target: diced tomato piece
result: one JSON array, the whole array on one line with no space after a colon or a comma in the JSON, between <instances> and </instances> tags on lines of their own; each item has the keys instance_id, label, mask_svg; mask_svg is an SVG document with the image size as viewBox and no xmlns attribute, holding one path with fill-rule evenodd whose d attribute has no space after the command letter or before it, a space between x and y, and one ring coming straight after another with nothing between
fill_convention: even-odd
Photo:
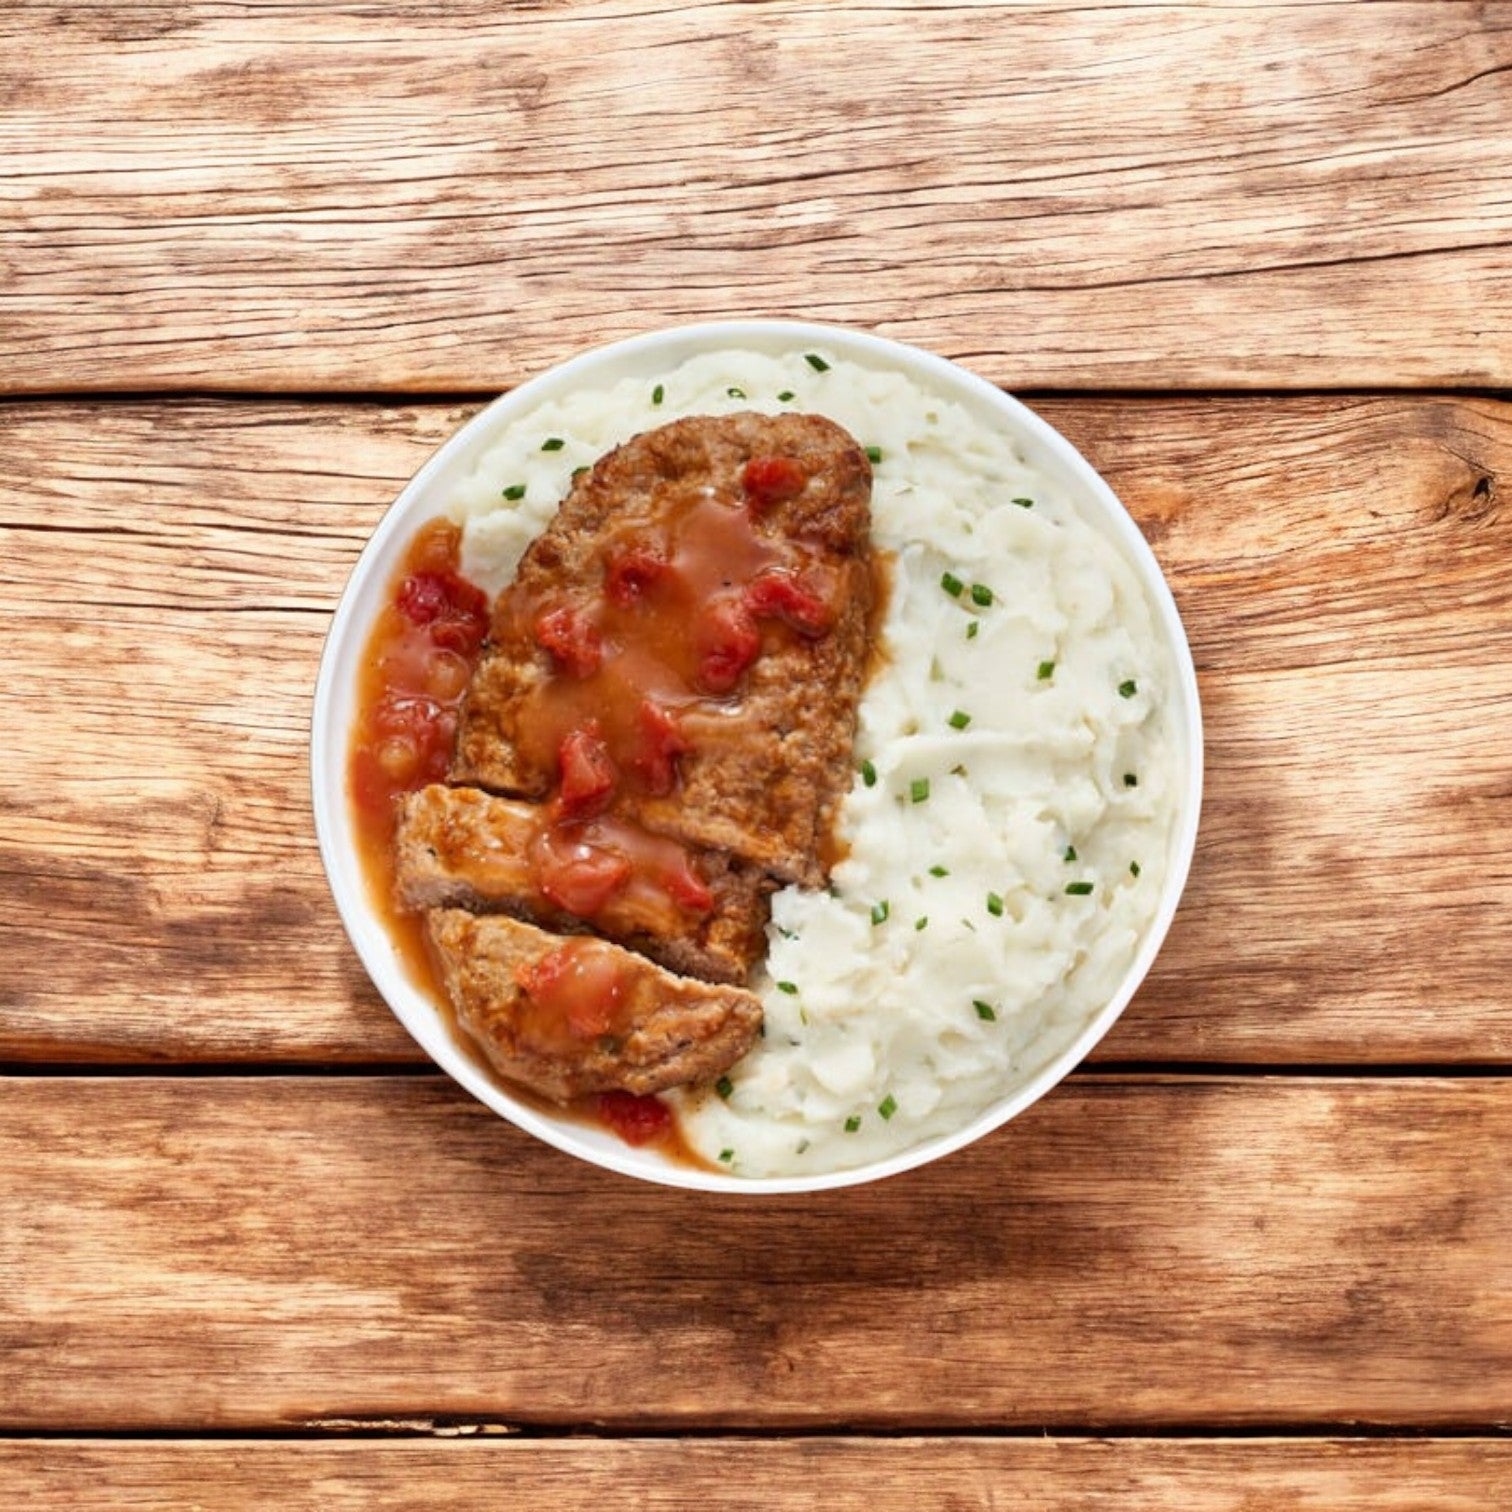
<instances>
[{"instance_id":1,"label":"diced tomato piece","mask_svg":"<svg viewBox=\"0 0 1512 1512\"><path fill-rule=\"evenodd\" d=\"M630 861L622 855L595 847L558 831L549 831L535 847L534 856L537 883L543 895L558 906L581 918L591 918L627 885L633 872Z\"/></svg>"},{"instance_id":2,"label":"diced tomato piece","mask_svg":"<svg viewBox=\"0 0 1512 1512\"><path fill-rule=\"evenodd\" d=\"M623 957L600 942L574 938L533 962L516 967L515 978L522 991L580 1040L593 1040L614 1030L626 984Z\"/></svg>"},{"instance_id":3,"label":"diced tomato piece","mask_svg":"<svg viewBox=\"0 0 1512 1512\"><path fill-rule=\"evenodd\" d=\"M633 764L649 792L657 796L665 796L675 788L677 777L676 758L693 748L682 732L676 716L664 706L650 699L645 699L638 710L639 744Z\"/></svg>"},{"instance_id":4,"label":"diced tomato piece","mask_svg":"<svg viewBox=\"0 0 1512 1512\"><path fill-rule=\"evenodd\" d=\"M633 1146L641 1146L670 1131L673 1120L671 1110L655 1096L641 1096L618 1090L599 1093L595 1104L597 1113L604 1123L625 1142Z\"/></svg>"},{"instance_id":5,"label":"diced tomato piece","mask_svg":"<svg viewBox=\"0 0 1512 1512\"><path fill-rule=\"evenodd\" d=\"M558 796L560 811L564 818L583 819L603 810L616 786L617 773L597 722L591 720L564 737L559 748L560 787Z\"/></svg>"},{"instance_id":6,"label":"diced tomato piece","mask_svg":"<svg viewBox=\"0 0 1512 1512\"><path fill-rule=\"evenodd\" d=\"M454 572L426 572L414 573L403 581L396 597L396 606L409 621L418 626L428 626L432 640L438 646L469 655L480 646L487 633L488 601L483 591Z\"/></svg>"},{"instance_id":7,"label":"diced tomato piece","mask_svg":"<svg viewBox=\"0 0 1512 1512\"><path fill-rule=\"evenodd\" d=\"M642 545L630 545L619 550L609 561L605 573L606 594L617 607L628 608L643 598L665 574L668 564L664 555L653 547Z\"/></svg>"},{"instance_id":8,"label":"diced tomato piece","mask_svg":"<svg viewBox=\"0 0 1512 1512\"><path fill-rule=\"evenodd\" d=\"M577 679L587 678L600 668L603 656L602 639L598 629L583 609L568 604L543 613L535 623L535 639L553 658L562 669Z\"/></svg>"},{"instance_id":9,"label":"diced tomato piece","mask_svg":"<svg viewBox=\"0 0 1512 1512\"><path fill-rule=\"evenodd\" d=\"M693 867L691 859L684 857L682 864L665 871L659 879L668 895L686 911L703 914L712 910L715 901L712 893Z\"/></svg>"},{"instance_id":10,"label":"diced tomato piece","mask_svg":"<svg viewBox=\"0 0 1512 1512\"><path fill-rule=\"evenodd\" d=\"M747 463L742 474L742 487L749 504L759 512L795 497L802 492L808 480L807 472L797 460L788 456L755 457Z\"/></svg>"},{"instance_id":11,"label":"diced tomato piece","mask_svg":"<svg viewBox=\"0 0 1512 1512\"><path fill-rule=\"evenodd\" d=\"M713 601L704 617L700 637L701 657L698 676L701 684L708 692L722 693L732 690L748 667L756 660L761 648L760 634L751 612L738 597L725 597Z\"/></svg>"},{"instance_id":12,"label":"diced tomato piece","mask_svg":"<svg viewBox=\"0 0 1512 1512\"><path fill-rule=\"evenodd\" d=\"M760 574L746 589L745 601L755 618L777 618L809 637L821 636L831 628L834 618L834 607L805 579L783 571L771 571Z\"/></svg>"}]
</instances>

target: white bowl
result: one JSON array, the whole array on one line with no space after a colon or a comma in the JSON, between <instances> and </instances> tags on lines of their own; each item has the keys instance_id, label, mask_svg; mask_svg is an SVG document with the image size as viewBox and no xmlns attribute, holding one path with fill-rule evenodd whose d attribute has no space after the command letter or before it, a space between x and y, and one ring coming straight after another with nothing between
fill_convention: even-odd
<instances>
[{"instance_id":1,"label":"white bowl","mask_svg":"<svg viewBox=\"0 0 1512 1512\"><path fill-rule=\"evenodd\" d=\"M1203 753L1197 683L1181 620L1157 562L1136 526L1113 492L1075 448L1034 413L987 382L937 356L861 332L802 322L753 320L701 324L664 330L588 351L535 378L484 409L445 443L411 480L382 519L352 572L327 636L316 690L311 750L314 811L322 858L346 929L367 971L393 1011L422 1048L465 1089L514 1124L564 1151L616 1172L679 1187L744 1194L807 1192L869 1182L933 1161L990 1133L1037 1100L1082 1060L1113 1024L1147 973L1167 932L1183 889L1195 843L1201 796ZM511 424L534 407L585 386L604 387L629 376L655 380L689 357L724 348L777 353L812 350L817 345L845 359L893 369L961 404L1010 436L1039 467L1075 495L1082 511L1116 543L1139 577L1152 603L1175 670L1170 712L1178 755L1183 764L1170 858L1155 915L1117 991L1070 1045L1035 1077L950 1134L855 1168L803 1176L750 1178L674 1164L653 1149L628 1147L605 1129L542 1112L487 1076L453 1037L439 1010L409 977L366 892L346 791L347 751L355 716L355 668L398 565L417 526L445 511L452 491Z\"/></svg>"}]
</instances>

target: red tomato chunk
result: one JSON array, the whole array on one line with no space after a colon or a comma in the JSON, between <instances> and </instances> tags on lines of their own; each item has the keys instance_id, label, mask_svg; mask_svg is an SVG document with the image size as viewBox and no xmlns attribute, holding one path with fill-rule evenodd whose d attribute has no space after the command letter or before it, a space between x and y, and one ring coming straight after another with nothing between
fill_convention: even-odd
<instances>
[{"instance_id":1,"label":"red tomato chunk","mask_svg":"<svg viewBox=\"0 0 1512 1512\"><path fill-rule=\"evenodd\" d=\"M535 636L538 644L549 653L561 668L575 678L585 679L598 670L603 660L602 640L598 630L586 612L576 607L568 605L544 612L536 621Z\"/></svg>"},{"instance_id":2,"label":"red tomato chunk","mask_svg":"<svg viewBox=\"0 0 1512 1512\"><path fill-rule=\"evenodd\" d=\"M637 1095L620 1090L601 1093L596 1100L596 1110L599 1116L619 1137L632 1146L641 1146L672 1131L672 1115L670 1109L656 1097Z\"/></svg>"},{"instance_id":3,"label":"red tomato chunk","mask_svg":"<svg viewBox=\"0 0 1512 1512\"><path fill-rule=\"evenodd\" d=\"M559 805L563 817L581 819L602 811L612 795L616 784L617 774L597 723L590 720L583 726L570 732L562 741L559 756L560 779Z\"/></svg>"},{"instance_id":4,"label":"red tomato chunk","mask_svg":"<svg viewBox=\"0 0 1512 1512\"><path fill-rule=\"evenodd\" d=\"M807 472L795 458L785 456L755 457L745 465L742 475L742 488L749 503L758 512L798 496L807 484Z\"/></svg>"}]
</instances>

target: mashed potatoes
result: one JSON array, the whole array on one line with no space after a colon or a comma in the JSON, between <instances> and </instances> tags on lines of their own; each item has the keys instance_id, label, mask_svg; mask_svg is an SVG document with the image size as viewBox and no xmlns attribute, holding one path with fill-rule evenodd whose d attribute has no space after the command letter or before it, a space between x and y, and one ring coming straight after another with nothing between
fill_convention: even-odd
<instances>
[{"instance_id":1,"label":"mashed potatoes","mask_svg":"<svg viewBox=\"0 0 1512 1512\"><path fill-rule=\"evenodd\" d=\"M894 566L879 669L863 698L856 750L857 778L839 819L846 852L827 894L787 889L775 897L767 969L755 984L766 1006L765 1038L731 1073L724 1091L676 1094L686 1136L695 1148L736 1175L787 1175L846 1169L961 1128L1064 1051L1112 997L1158 907L1183 775L1167 709L1175 676L1151 605L1121 552L1001 434L900 374L840 360L823 351L776 356L737 351L697 357L648 382L638 378L541 405L486 454L454 502L465 519L463 571L492 592L508 581L523 549L551 518L575 471L637 432L683 415L791 409L826 414L873 451L873 540Z\"/></svg>"}]
</instances>

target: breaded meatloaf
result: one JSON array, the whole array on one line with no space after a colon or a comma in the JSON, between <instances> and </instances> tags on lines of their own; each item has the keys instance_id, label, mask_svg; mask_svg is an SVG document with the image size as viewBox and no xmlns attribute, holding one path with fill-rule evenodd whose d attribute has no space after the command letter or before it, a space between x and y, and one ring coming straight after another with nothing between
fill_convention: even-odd
<instances>
[{"instance_id":1,"label":"breaded meatloaf","mask_svg":"<svg viewBox=\"0 0 1512 1512\"><path fill-rule=\"evenodd\" d=\"M771 883L763 874L718 852L691 854L675 840L637 831L604 815L554 834L547 806L497 797L474 789L432 785L407 795L400 803L396 841L396 887L401 904L414 909L456 905L480 912L505 911L558 932L580 932L589 927L579 912L585 899L573 890L573 862L586 850L613 889L590 918L598 934L641 952L668 968L714 981L744 983L764 950ZM558 879L566 860L567 886Z\"/></svg>"},{"instance_id":2,"label":"breaded meatloaf","mask_svg":"<svg viewBox=\"0 0 1512 1512\"><path fill-rule=\"evenodd\" d=\"M647 1095L684 1083L716 1079L748 1050L758 1034L762 1018L761 1002L745 989L674 976L639 955L590 936L561 938L504 915L479 917L455 908L429 911L426 930L449 997L462 1024L504 1076L560 1103L609 1089Z\"/></svg>"},{"instance_id":3,"label":"breaded meatloaf","mask_svg":"<svg viewBox=\"0 0 1512 1512\"><path fill-rule=\"evenodd\" d=\"M552 523L524 554L514 583L496 601L487 648L464 702L451 780L538 801L560 793L573 813L574 793L609 794L617 817L810 887L825 881L824 839L852 776L851 747L865 670L873 581L869 534L871 469L864 451L842 428L819 416L737 414L683 419L638 436L606 456L576 482Z\"/></svg>"}]
</instances>

